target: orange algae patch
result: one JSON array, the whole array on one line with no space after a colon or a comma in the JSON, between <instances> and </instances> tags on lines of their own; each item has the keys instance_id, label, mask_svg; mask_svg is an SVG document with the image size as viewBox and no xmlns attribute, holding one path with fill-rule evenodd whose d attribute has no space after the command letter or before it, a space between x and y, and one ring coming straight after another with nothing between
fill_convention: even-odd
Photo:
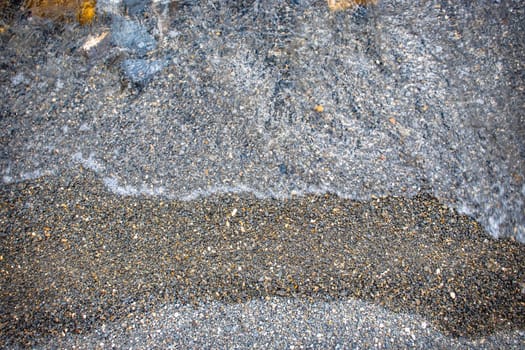
<instances>
[{"instance_id":1,"label":"orange algae patch","mask_svg":"<svg viewBox=\"0 0 525 350\"><path fill-rule=\"evenodd\" d=\"M373 5L377 4L377 0L327 0L327 3L330 10L334 11L338 11L353 8L359 5L365 6L369 5Z\"/></svg>"},{"instance_id":2,"label":"orange algae patch","mask_svg":"<svg viewBox=\"0 0 525 350\"><path fill-rule=\"evenodd\" d=\"M34 16L52 19L52 20L65 21L75 20L84 25L92 22L96 14L96 0L29 0L25 8L29 9Z\"/></svg>"},{"instance_id":3,"label":"orange algae patch","mask_svg":"<svg viewBox=\"0 0 525 350\"><path fill-rule=\"evenodd\" d=\"M83 0L82 3L78 16L78 20L81 25L82 23L82 25L91 23L95 16L96 12L96 0Z\"/></svg>"}]
</instances>

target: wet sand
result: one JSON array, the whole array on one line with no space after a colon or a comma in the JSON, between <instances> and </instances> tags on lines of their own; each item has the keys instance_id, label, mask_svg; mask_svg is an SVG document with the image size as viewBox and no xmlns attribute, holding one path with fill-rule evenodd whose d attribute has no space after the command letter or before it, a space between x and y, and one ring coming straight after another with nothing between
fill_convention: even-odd
<instances>
[{"instance_id":1,"label":"wet sand","mask_svg":"<svg viewBox=\"0 0 525 350\"><path fill-rule=\"evenodd\" d=\"M510 239L496 240L484 232L478 223L442 205L433 198L423 193L413 198L379 198L364 202L344 200L332 195L298 197L287 200L261 199L240 195L215 196L186 202L157 199L124 197L108 193L90 171L81 168L67 176L51 177L3 186L1 190L0 219L3 228L0 247L2 342L9 346L43 345L50 339L71 334L87 334L105 323L128 319L147 313L158 305L174 304L192 306L214 301L235 304L278 298L294 298L308 302L358 299L382 306L391 311L420 315L446 336L473 338L525 327L525 246Z\"/></svg>"}]
</instances>

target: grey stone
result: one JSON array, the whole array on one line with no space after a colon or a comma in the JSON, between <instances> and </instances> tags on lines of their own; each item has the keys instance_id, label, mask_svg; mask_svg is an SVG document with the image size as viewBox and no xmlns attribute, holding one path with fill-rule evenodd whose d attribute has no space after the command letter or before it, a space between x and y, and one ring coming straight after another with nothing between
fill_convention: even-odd
<instances>
[{"instance_id":1,"label":"grey stone","mask_svg":"<svg viewBox=\"0 0 525 350\"><path fill-rule=\"evenodd\" d=\"M124 75L132 82L137 85L142 86L146 85L154 75L163 69L165 65L165 61L161 60L132 59L126 59L121 63L121 67Z\"/></svg>"},{"instance_id":2,"label":"grey stone","mask_svg":"<svg viewBox=\"0 0 525 350\"><path fill-rule=\"evenodd\" d=\"M124 7L128 15L134 16L142 14L150 3L152 1L148 0L125 0L123 1Z\"/></svg>"},{"instance_id":3,"label":"grey stone","mask_svg":"<svg viewBox=\"0 0 525 350\"><path fill-rule=\"evenodd\" d=\"M112 34L112 41L116 46L130 50L134 54L141 57L145 56L149 52L153 50L157 47L157 42L153 36L148 32L146 28L141 25L137 22L119 17L114 17L111 28Z\"/></svg>"}]
</instances>

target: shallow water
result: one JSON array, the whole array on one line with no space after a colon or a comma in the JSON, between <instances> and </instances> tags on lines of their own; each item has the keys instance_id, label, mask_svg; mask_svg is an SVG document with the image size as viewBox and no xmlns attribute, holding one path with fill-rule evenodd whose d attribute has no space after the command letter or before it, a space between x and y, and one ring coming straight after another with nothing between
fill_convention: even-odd
<instances>
[{"instance_id":1,"label":"shallow water","mask_svg":"<svg viewBox=\"0 0 525 350\"><path fill-rule=\"evenodd\" d=\"M0 123L2 142L1 174L4 183L22 181L48 174L59 176L68 168L81 166L95 172L111 191L123 195L163 196L186 200L221 192L250 192L259 197L288 197L294 194L333 192L344 198L364 199L374 196L412 196L421 191L430 192L448 205L476 218L493 236L513 236L525 242L524 122L523 118L524 6L520 1L482 1L473 5L451 2L383 1L376 7L332 14L320 1L254 1L244 6L220 0L201 4L189 1L177 8L163 28L154 20L129 19L145 27L158 43L158 47L147 54L147 59L167 61L165 69L140 84L119 69L120 62L138 58L134 48L120 47L114 42L96 56L84 55L79 48L89 35L116 30L107 17L88 29L68 25L61 33L29 21L17 25L2 54L2 116Z\"/></svg>"}]
</instances>

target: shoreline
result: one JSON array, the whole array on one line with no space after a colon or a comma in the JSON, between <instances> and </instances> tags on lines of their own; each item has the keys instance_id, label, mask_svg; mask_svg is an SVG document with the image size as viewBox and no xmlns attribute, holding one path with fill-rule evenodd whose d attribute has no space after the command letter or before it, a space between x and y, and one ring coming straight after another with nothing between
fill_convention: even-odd
<instances>
[{"instance_id":1,"label":"shoreline","mask_svg":"<svg viewBox=\"0 0 525 350\"><path fill-rule=\"evenodd\" d=\"M3 186L1 190L2 204L0 213L5 229L2 239L2 308L9 311L2 320L4 340L19 344L28 344L65 331L86 335L106 322L123 320L158 305L174 304L195 305L208 300L236 304L267 298L305 298L312 301L357 299L381 306L392 312L419 314L446 336L474 338L504 331L525 329L525 246L511 239L494 239L483 231L478 223L442 205L430 196L420 195L413 198L384 198L363 202L340 199L334 196L305 196L282 201L234 195L215 196L188 202L117 196L109 193L89 171L81 171L59 178L43 178L28 182Z\"/></svg>"}]
</instances>

